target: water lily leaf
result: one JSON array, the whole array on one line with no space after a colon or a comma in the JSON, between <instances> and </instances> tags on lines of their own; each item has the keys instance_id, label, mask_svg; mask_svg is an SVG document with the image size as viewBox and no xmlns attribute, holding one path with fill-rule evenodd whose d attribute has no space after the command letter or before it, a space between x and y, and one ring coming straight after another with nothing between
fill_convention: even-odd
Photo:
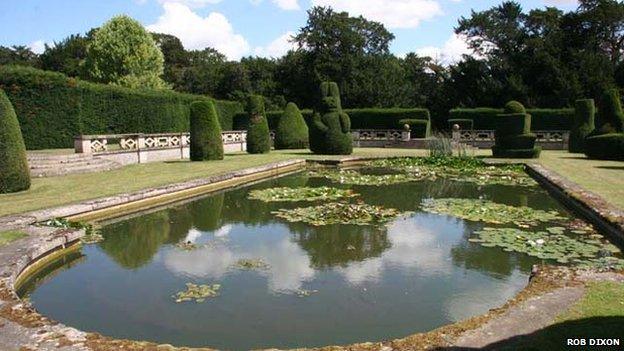
<instances>
[{"instance_id":1,"label":"water lily leaf","mask_svg":"<svg viewBox=\"0 0 624 351\"><path fill-rule=\"evenodd\" d=\"M177 303L194 301L198 303L204 302L208 298L213 298L219 296L220 284L204 285L199 285L191 283L186 283L186 291L181 291L172 296Z\"/></svg>"},{"instance_id":2,"label":"water lily leaf","mask_svg":"<svg viewBox=\"0 0 624 351\"><path fill-rule=\"evenodd\" d=\"M348 189L341 189L329 187L303 187L297 188L279 187L277 188L273 188L258 190L252 190L249 194L249 198L266 202L297 202L302 201L337 200L345 198L354 197L359 195Z\"/></svg>"},{"instance_id":3,"label":"water lily leaf","mask_svg":"<svg viewBox=\"0 0 624 351\"><path fill-rule=\"evenodd\" d=\"M394 219L403 213L395 209L359 203L358 204L344 203L337 202L335 203L328 203L317 206L289 209L281 209L271 213L290 222L302 222L317 226L336 224L343 224L366 225L385 223Z\"/></svg>"}]
</instances>

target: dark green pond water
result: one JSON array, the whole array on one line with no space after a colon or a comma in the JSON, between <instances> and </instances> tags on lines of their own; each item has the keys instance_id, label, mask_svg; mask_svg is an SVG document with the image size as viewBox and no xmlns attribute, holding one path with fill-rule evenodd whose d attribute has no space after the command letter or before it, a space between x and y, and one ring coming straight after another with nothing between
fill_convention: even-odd
<instances>
[{"instance_id":1,"label":"dark green pond water","mask_svg":"<svg viewBox=\"0 0 624 351\"><path fill-rule=\"evenodd\" d=\"M114 337L147 340L184 346L208 346L233 350L273 347L317 346L389 339L429 330L482 313L503 303L526 285L531 266L540 261L525 255L506 252L499 248L487 248L468 241L470 234L485 225L450 217L419 212L422 199L448 197L475 198L481 197L500 203L567 212L543 190L506 186L485 186L440 180L385 186L352 186L365 202L414 212L383 227L339 225L313 227L300 223L289 223L274 217L270 212L282 208L309 206L309 203L267 203L247 199L248 190L280 186L337 186L326 180L297 174L217 194L171 208L106 225L102 230L105 241L85 246L80 252L66 257L41 273L23 287L22 294L29 296L38 311L68 325ZM172 295L184 289L187 282L202 284L221 284L220 296L199 302L176 303ZM261 259L271 266L265 270L240 270L232 266L240 259ZM183 239L204 245L195 250L186 251L174 246ZM297 296L302 290L318 291L304 297Z\"/></svg>"}]
</instances>

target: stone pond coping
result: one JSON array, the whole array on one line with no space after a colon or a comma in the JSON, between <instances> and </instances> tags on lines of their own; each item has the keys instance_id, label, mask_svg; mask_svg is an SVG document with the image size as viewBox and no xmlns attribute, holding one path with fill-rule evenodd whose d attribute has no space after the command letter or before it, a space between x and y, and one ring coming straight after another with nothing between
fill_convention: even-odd
<instances>
[{"instance_id":1,"label":"stone pond coping","mask_svg":"<svg viewBox=\"0 0 624 351\"><path fill-rule=\"evenodd\" d=\"M65 217L90 220L126 212L191 198L210 192L300 170L306 165L306 160L299 159L273 163L216 176L138 191L25 214L0 218L0 227L21 227L30 235L0 248L0 349L39 350L117 350L121 348L135 350L191 350L187 348L176 348L170 345L158 345L153 343L109 338L95 333L88 333L63 325L37 313L28 301L19 299L15 291L16 283L46 264L68 252L79 247L80 238L85 235L84 230L51 228L32 224L52 218ZM345 347L336 347L331 350L366 350L421 349L431 346L451 346L457 338L468 331L474 330L493 318L498 317L517 304L556 290L575 280L576 274L567 272L562 276L559 272L554 280L547 274L538 273L537 278L504 306L468 320L442 327L430 332L417 334L401 339L384 342L357 344ZM596 195L538 164L526 164L527 172L568 205L585 216L595 225L618 238L623 238L624 214ZM350 157L339 160L328 160L312 161L323 165L355 165L375 158ZM548 267L544 267L544 271L553 271ZM564 268L559 270L570 271Z\"/></svg>"}]
</instances>

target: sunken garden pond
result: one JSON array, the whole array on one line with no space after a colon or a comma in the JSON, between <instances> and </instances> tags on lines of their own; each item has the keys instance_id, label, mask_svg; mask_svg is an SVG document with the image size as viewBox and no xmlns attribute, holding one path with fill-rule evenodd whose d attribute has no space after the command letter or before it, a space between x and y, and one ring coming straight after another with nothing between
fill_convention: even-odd
<instances>
[{"instance_id":1,"label":"sunken garden pond","mask_svg":"<svg viewBox=\"0 0 624 351\"><path fill-rule=\"evenodd\" d=\"M521 166L488 166L475 159L406 158L374 161L358 169L316 168L217 193L170 207L110 220L97 224L101 240L82 244L81 248L50 264L21 285L19 294L29 298L39 312L67 325L116 337L188 346L207 346L232 350L277 347L308 347L392 339L426 331L483 313L501 305L526 286L533 265L541 263L598 267L624 267L621 252L591 227L562 206L524 172Z\"/></svg>"}]
</instances>

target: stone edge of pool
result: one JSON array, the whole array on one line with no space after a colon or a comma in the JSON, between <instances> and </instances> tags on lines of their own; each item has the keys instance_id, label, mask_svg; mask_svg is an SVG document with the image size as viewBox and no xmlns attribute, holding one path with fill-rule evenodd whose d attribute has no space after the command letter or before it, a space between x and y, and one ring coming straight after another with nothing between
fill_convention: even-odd
<instances>
[{"instance_id":1,"label":"stone edge of pool","mask_svg":"<svg viewBox=\"0 0 624 351\"><path fill-rule=\"evenodd\" d=\"M0 320L0 348L27 350L116 350L120 348L159 350L211 350L206 348L185 348L140 341L114 339L63 325L37 313L29 302L19 299L15 290L16 284L26 276L70 250L75 249L85 230L63 229L31 225L57 216L80 220L91 220L114 216L122 212L132 212L199 196L219 190L301 170L307 163L347 166L360 164L374 158L349 157L337 160L310 160L298 159L272 163L215 176L87 201L80 203L0 218L0 228L23 227L29 236L0 248ZM543 267L531 283L503 306L467 320L444 326L429 332L416 334L402 339L371 343L362 343L330 349L366 350L421 349L438 346L452 346L461 334L474 330L517 305L547 293L564 289L568 286L578 286L577 274L571 269ZM538 164L526 163L527 172L560 201L590 221L618 242L624 242L624 212L607 203L604 199Z\"/></svg>"}]
</instances>

